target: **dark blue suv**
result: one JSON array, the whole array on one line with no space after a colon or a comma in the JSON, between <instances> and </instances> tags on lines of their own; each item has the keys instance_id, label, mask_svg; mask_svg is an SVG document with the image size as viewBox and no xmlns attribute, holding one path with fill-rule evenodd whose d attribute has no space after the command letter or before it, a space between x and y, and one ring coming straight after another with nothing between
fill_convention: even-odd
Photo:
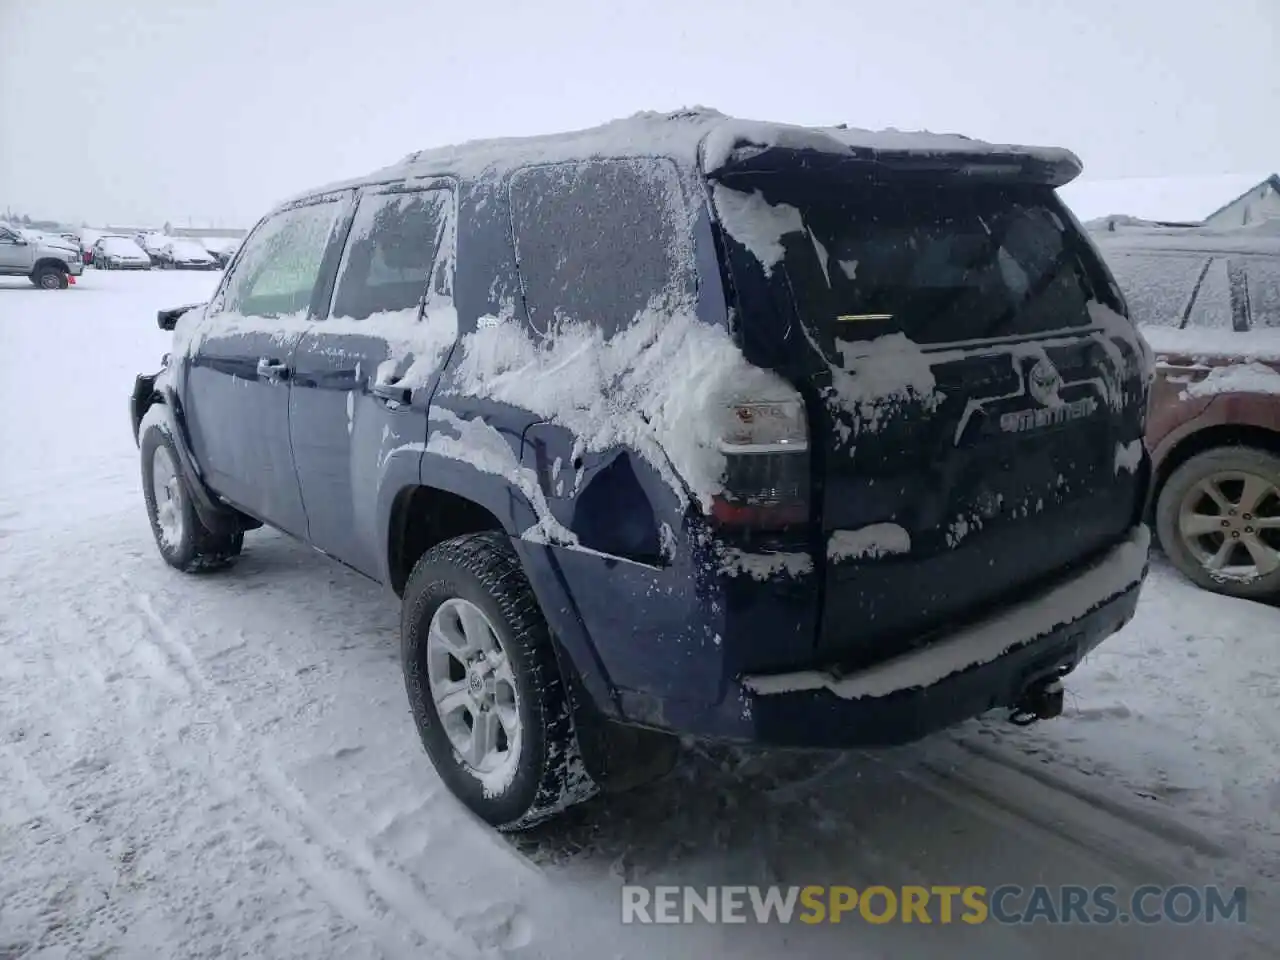
<instances>
[{"instance_id":1,"label":"dark blue suv","mask_svg":"<svg viewBox=\"0 0 1280 960\"><path fill-rule=\"evenodd\" d=\"M1060 678L1132 616L1147 567L1145 414L1153 363L1110 273L1054 191L1080 172L1069 151L991 145L965 138L748 123L702 110L636 117L578 133L423 151L368 176L316 190L280 206L253 227L209 303L159 313L175 342L160 374L138 377L131 402L147 508L163 559L188 572L225 565L240 553L245 530L268 523L393 589L402 599L402 655L408 698L425 746L447 786L480 817L504 830L526 827L605 787L630 785L665 768L677 734L742 743L828 747L901 743L998 707L1021 723L1060 712Z\"/></svg>"}]
</instances>

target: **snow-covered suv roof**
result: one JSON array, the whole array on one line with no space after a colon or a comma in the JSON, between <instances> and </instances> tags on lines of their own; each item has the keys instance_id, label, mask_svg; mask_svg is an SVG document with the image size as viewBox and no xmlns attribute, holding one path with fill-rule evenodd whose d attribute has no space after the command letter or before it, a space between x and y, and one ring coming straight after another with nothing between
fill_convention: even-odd
<instances>
[{"instance_id":1,"label":"snow-covered suv roof","mask_svg":"<svg viewBox=\"0 0 1280 960\"><path fill-rule=\"evenodd\" d=\"M1054 171L1053 186L1061 186L1078 176L1083 166L1075 153L1062 148L989 143L957 134L856 129L843 126L812 127L737 119L714 110L700 107L669 113L646 112L584 130L537 136L481 140L413 152L392 165L366 175L307 191L288 202L381 180L448 175L476 180L531 165L610 157L667 157L688 168L700 167L708 175L724 168L739 151L778 148L873 160L887 156L1000 158L1034 161Z\"/></svg>"}]
</instances>

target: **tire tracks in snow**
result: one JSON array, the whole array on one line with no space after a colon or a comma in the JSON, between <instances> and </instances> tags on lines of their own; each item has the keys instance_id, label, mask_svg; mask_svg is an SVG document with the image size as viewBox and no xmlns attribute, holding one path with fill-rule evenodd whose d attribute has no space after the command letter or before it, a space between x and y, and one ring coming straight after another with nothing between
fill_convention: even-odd
<instances>
[{"instance_id":1,"label":"tire tracks in snow","mask_svg":"<svg viewBox=\"0 0 1280 960\"><path fill-rule=\"evenodd\" d=\"M455 960L477 960L492 954L425 898L410 877L378 856L366 843L335 828L282 772L279 761L242 727L228 698L207 679L190 647L167 625L146 593L137 593L133 601L147 628L152 642L194 696L204 698L215 713L219 737L246 761L240 775L251 789L268 801L265 805L274 824L272 834L286 849L309 881L347 919L378 934L379 944L392 955L420 957L418 952L406 952L403 942L407 939L416 951L428 947L448 950Z\"/></svg>"},{"instance_id":2,"label":"tire tracks in snow","mask_svg":"<svg viewBox=\"0 0 1280 960\"><path fill-rule=\"evenodd\" d=\"M1240 854L1175 818L1131 804L1074 782L1069 772L1058 773L1028 761L1008 748L1000 749L968 738L952 737L946 745L960 751L962 762L949 762L946 749L921 761L924 775L912 774L908 778L943 799L1008 827L1011 818L1031 840L1075 850L1087 859L1115 868L1129 887L1153 883L1167 888L1183 884L1201 885L1216 882L1231 887L1241 880L1227 876L1238 863ZM1248 885L1250 900L1250 921L1233 929L1252 949L1248 956L1280 957L1280 935L1268 913L1268 891Z\"/></svg>"}]
</instances>

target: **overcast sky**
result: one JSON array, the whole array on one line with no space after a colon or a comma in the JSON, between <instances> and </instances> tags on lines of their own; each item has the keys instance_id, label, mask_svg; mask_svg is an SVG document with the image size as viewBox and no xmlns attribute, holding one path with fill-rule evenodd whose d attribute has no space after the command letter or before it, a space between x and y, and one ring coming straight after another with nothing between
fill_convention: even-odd
<instances>
[{"instance_id":1,"label":"overcast sky","mask_svg":"<svg viewBox=\"0 0 1280 960\"><path fill-rule=\"evenodd\" d=\"M961 132L987 139L1065 145L1080 153L1091 178L1251 173L1280 169L1280 2L1276 0L596 0L107 0L0 0L0 203L35 216L111 221L215 220L247 226L275 201L313 185L381 166L414 149L479 137L576 128L646 109L702 104L753 118Z\"/></svg>"}]
</instances>

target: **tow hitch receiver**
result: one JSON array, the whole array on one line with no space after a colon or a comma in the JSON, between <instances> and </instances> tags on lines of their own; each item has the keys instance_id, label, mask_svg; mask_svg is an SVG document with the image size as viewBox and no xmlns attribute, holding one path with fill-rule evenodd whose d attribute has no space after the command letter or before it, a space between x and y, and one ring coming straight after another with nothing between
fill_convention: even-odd
<instances>
[{"instance_id":1,"label":"tow hitch receiver","mask_svg":"<svg viewBox=\"0 0 1280 960\"><path fill-rule=\"evenodd\" d=\"M1027 688L1010 712L1009 721L1017 726L1026 726L1043 719L1051 719L1061 715L1064 703L1064 690L1060 676L1051 676L1036 682Z\"/></svg>"}]
</instances>

